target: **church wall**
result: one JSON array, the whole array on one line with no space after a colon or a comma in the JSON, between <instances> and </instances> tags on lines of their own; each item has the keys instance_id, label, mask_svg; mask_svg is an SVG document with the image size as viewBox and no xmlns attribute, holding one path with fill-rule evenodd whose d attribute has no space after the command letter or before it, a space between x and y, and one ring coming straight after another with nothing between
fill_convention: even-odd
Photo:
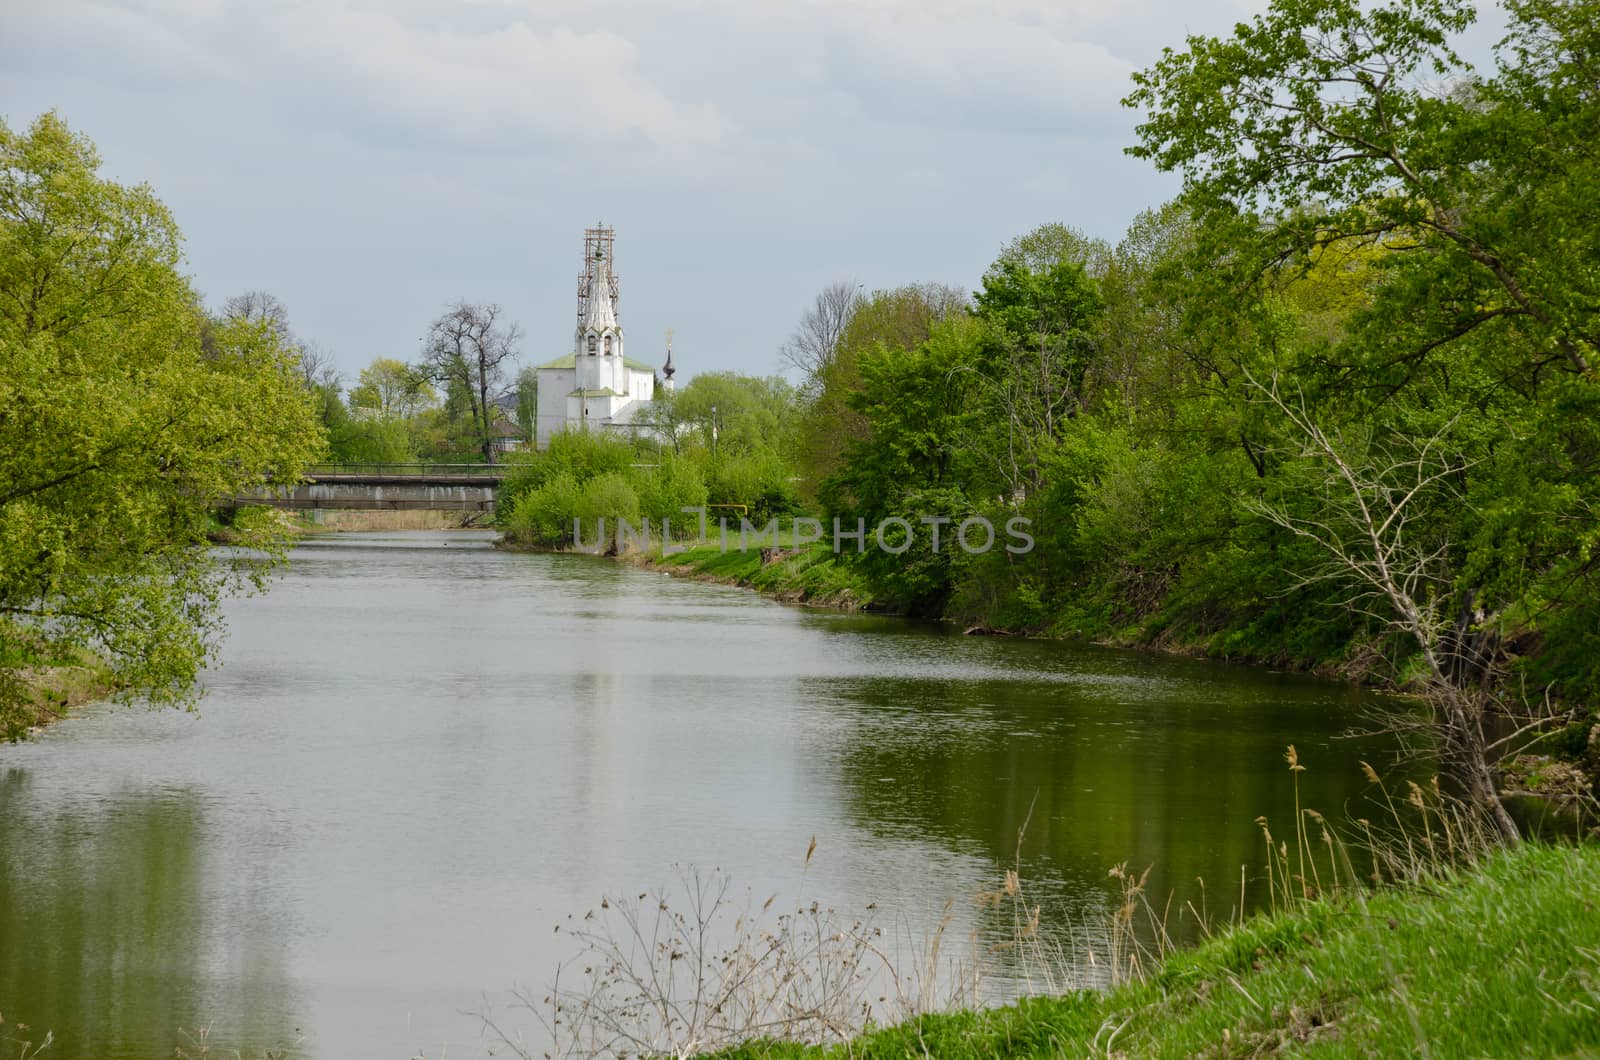
<instances>
[{"instance_id":1,"label":"church wall","mask_svg":"<svg viewBox=\"0 0 1600 1060\"><path fill-rule=\"evenodd\" d=\"M639 401L649 401L653 399L654 381L654 373L627 369L628 383L627 392L630 398Z\"/></svg>"},{"instance_id":2,"label":"church wall","mask_svg":"<svg viewBox=\"0 0 1600 1060\"><path fill-rule=\"evenodd\" d=\"M536 410L536 447L542 450L547 447L550 436L562 429L565 424L567 409L567 394L576 387L576 373L574 369L542 369L537 372L538 390Z\"/></svg>"}]
</instances>

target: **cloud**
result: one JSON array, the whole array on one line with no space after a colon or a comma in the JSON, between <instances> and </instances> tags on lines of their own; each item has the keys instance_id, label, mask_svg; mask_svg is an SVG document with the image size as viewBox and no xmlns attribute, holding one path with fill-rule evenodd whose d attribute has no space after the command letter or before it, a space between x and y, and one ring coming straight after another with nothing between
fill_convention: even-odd
<instances>
[{"instance_id":1,"label":"cloud","mask_svg":"<svg viewBox=\"0 0 1600 1060\"><path fill-rule=\"evenodd\" d=\"M374 6L353 0L224 6L214 0L23 0L14 15L11 47L0 41L0 53L34 76L47 77L75 65L80 76L142 90L189 94L191 105L227 92L289 110L297 123L337 127L353 138L406 136L477 148L553 150L633 143L678 148L712 145L729 133L727 121L711 103L679 103L641 72L641 47L613 28L532 22L492 3L480 3L477 19L456 17L462 9L442 0Z\"/></svg>"},{"instance_id":2,"label":"cloud","mask_svg":"<svg viewBox=\"0 0 1600 1060\"><path fill-rule=\"evenodd\" d=\"M867 99L871 108L888 115L947 125L978 125L990 129L1094 118L1114 110L1124 90L1133 67L1098 44L1075 38L1063 28L971 12L952 14L900 8L886 11L869 6L838 22L828 35L831 81Z\"/></svg>"},{"instance_id":3,"label":"cloud","mask_svg":"<svg viewBox=\"0 0 1600 1060\"><path fill-rule=\"evenodd\" d=\"M297 99L314 109L328 105L357 134L371 121L453 141L495 148L551 148L566 145L602 146L620 142L705 146L726 135L726 123L712 106L678 104L639 72L639 47L614 31L534 27L520 20L486 27L462 27L431 18L404 21L387 12L353 6L308 4L288 8L265 19L284 57L299 67Z\"/></svg>"}]
</instances>

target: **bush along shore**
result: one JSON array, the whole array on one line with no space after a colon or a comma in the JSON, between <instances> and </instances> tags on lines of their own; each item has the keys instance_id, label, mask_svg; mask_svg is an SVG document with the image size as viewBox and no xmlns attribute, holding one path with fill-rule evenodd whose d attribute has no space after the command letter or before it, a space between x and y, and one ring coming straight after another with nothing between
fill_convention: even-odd
<instances>
[{"instance_id":1,"label":"bush along shore","mask_svg":"<svg viewBox=\"0 0 1600 1060\"><path fill-rule=\"evenodd\" d=\"M874 596L870 584L848 564L840 562L824 542L791 549L752 547L740 548L734 536L726 549L717 540L641 550L624 551L617 554L624 561L674 575L747 588L787 603L800 603L849 611L861 610L895 612L896 608Z\"/></svg>"}]
</instances>

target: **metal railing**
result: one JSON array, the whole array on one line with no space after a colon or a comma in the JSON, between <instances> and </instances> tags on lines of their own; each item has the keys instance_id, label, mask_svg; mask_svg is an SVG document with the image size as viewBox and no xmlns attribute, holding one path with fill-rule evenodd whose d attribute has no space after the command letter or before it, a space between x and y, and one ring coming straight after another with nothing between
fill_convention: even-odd
<instances>
[{"instance_id":1,"label":"metal railing","mask_svg":"<svg viewBox=\"0 0 1600 1060\"><path fill-rule=\"evenodd\" d=\"M404 463L360 463L356 464L313 464L305 471L309 477L349 475L354 476L430 477L479 475L498 478L504 476L509 469L507 465L498 464Z\"/></svg>"}]
</instances>

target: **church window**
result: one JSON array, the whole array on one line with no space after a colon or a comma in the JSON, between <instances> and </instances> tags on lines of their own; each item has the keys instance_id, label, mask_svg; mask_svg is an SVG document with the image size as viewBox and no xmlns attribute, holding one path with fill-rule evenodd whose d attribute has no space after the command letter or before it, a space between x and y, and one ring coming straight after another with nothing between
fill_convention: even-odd
<instances>
[{"instance_id":1,"label":"church window","mask_svg":"<svg viewBox=\"0 0 1600 1060\"><path fill-rule=\"evenodd\" d=\"M610 356L612 352L612 336L608 334L604 339L604 353L606 356Z\"/></svg>"},{"instance_id":2,"label":"church window","mask_svg":"<svg viewBox=\"0 0 1600 1060\"><path fill-rule=\"evenodd\" d=\"M587 338L587 352L592 356L596 351L597 340L595 335L591 333Z\"/></svg>"}]
</instances>

